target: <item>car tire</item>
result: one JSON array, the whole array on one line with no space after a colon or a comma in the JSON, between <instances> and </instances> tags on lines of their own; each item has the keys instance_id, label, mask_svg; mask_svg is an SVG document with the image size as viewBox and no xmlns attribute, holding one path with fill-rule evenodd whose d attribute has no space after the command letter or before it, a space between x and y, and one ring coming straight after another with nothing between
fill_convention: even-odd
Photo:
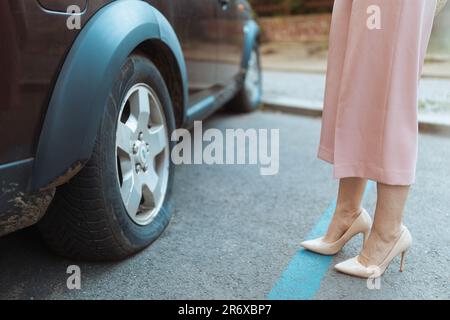
<instances>
[{"instance_id":1,"label":"car tire","mask_svg":"<svg viewBox=\"0 0 450 320\"><path fill-rule=\"evenodd\" d=\"M72 259L94 261L107 261L123 259L145 248L158 238L168 225L171 218L171 192L173 180L173 165L170 159L170 151L173 146L168 136L175 128L175 121L171 99L163 78L154 64L145 56L131 55L123 65L119 76L111 90L103 118L101 123L92 157L79 174L66 184L58 188L54 199L47 213L38 226L43 239L56 253Z\"/></svg>"},{"instance_id":2,"label":"car tire","mask_svg":"<svg viewBox=\"0 0 450 320\"><path fill-rule=\"evenodd\" d=\"M229 102L230 109L236 112L246 113L255 111L259 107L261 103L262 93L262 79L261 62L259 50L259 46L255 45L250 55L247 70L244 76L242 88L240 90L233 99Z\"/></svg>"}]
</instances>

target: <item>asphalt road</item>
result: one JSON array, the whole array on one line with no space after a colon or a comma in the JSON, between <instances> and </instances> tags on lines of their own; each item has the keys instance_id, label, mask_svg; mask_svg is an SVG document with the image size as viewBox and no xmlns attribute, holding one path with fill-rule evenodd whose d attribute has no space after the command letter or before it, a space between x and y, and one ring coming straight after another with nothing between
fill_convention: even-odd
<instances>
[{"instance_id":1,"label":"asphalt road","mask_svg":"<svg viewBox=\"0 0 450 320\"><path fill-rule=\"evenodd\" d=\"M239 116L222 113L206 122L205 127L224 128L280 128L280 171L278 176L260 176L258 166L213 166L201 165L181 166L177 168L174 194L176 198L174 218L170 226L160 239L145 251L121 263L95 264L80 263L82 290L68 290L66 268L74 262L59 258L47 251L33 228L0 239L0 299L7 299L213 299L265 299L299 249L299 244L315 225L335 197L337 185L331 178L332 167L316 159L316 152L321 120L267 112L258 112L250 115ZM394 262L382 280L380 290L368 290L365 281L336 273L331 267L321 280L321 285L314 297L318 299L437 299L450 298L450 162L450 139L429 135L421 135L421 149L417 183L413 188L407 210L405 223L412 232L415 243L409 255L404 273L398 273L398 259ZM351 241L333 261L333 264L358 254L359 238ZM364 204L372 213L375 203L375 190L371 190Z\"/></svg>"}]
</instances>

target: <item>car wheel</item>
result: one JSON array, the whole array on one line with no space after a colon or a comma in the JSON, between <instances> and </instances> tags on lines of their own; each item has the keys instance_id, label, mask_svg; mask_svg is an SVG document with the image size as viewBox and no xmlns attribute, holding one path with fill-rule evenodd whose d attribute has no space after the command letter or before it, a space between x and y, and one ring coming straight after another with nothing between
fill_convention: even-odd
<instances>
[{"instance_id":1,"label":"car wheel","mask_svg":"<svg viewBox=\"0 0 450 320\"><path fill-rule=\"evenodd\" d=\"M169 223L171 216L171 191L173 179L173 166L170 160L170 152L172 145L169 139L169 133L176 129L171 99L161 74L150 60L140 55L131 55L122 67L120 75L111 91L96 142L92 157L80 173L68 183L59 188L47 214L39 224L39 228L44 239L53 250L66 257L85 260L115 260L122 259L143 249L159 237Z\"/></svg>"},{"instance_id":2,"label":"car wheel","mask_svg":"<svg viewBox=\"0 0 450 320\"><path fill-rule=\"evenodd\" d=\"M237 112L251 112L255 110L259 107L261 103L262 93L262 75L260 57L259 51L259 47L256 45L251 52L246 73L244 77L243 86L242 88L235 97L230 103L230 108Z\"/></svg>"}]
</instances>

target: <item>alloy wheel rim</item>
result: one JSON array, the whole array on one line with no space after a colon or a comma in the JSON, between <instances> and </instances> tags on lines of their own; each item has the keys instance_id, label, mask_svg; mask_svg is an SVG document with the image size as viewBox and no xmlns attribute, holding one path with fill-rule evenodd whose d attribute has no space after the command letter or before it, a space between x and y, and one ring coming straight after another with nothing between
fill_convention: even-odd
<instances>
[{"instance_id":1,"label":"alloy wheel rim","mask_svg":"<svg viewBox=\"0 0 450 320\"><path fill-rule=\"evenodd\" d=\"M167 124L162 105L154 90L145 84L137 84L129 90L122 103L117 124L116 137L116 175L123 203L130 218L137 224L143 226L150 224L160 211L166 196L169 177L170 156Z\"/></svg>"}]
</instances>

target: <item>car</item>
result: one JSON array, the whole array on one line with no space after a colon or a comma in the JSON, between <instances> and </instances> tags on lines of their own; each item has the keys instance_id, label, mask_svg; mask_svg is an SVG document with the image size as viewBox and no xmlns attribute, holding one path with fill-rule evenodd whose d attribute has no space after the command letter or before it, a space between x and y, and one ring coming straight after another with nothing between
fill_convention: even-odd
<instances>
[{"instance_id":1,"label":"car","mask_svg":"<svg viewBox=\"0 0 450 320\"><path fill-rule=\"evenodd\" d=\"M204 119L223 107L239 112L249 112L257 109L261 99L261 70L259 52L260 31L248 1L240 0L0 0L0 33L3 43L0 58L0 237L35 224L52 251L69 258L92 261L107 261L123 259L147 247L159 237L168 225L172 215L174 167L169 155L174 144L170 136L178 128L190 128L195 121Z\"/></svg>"}]
</instances>

